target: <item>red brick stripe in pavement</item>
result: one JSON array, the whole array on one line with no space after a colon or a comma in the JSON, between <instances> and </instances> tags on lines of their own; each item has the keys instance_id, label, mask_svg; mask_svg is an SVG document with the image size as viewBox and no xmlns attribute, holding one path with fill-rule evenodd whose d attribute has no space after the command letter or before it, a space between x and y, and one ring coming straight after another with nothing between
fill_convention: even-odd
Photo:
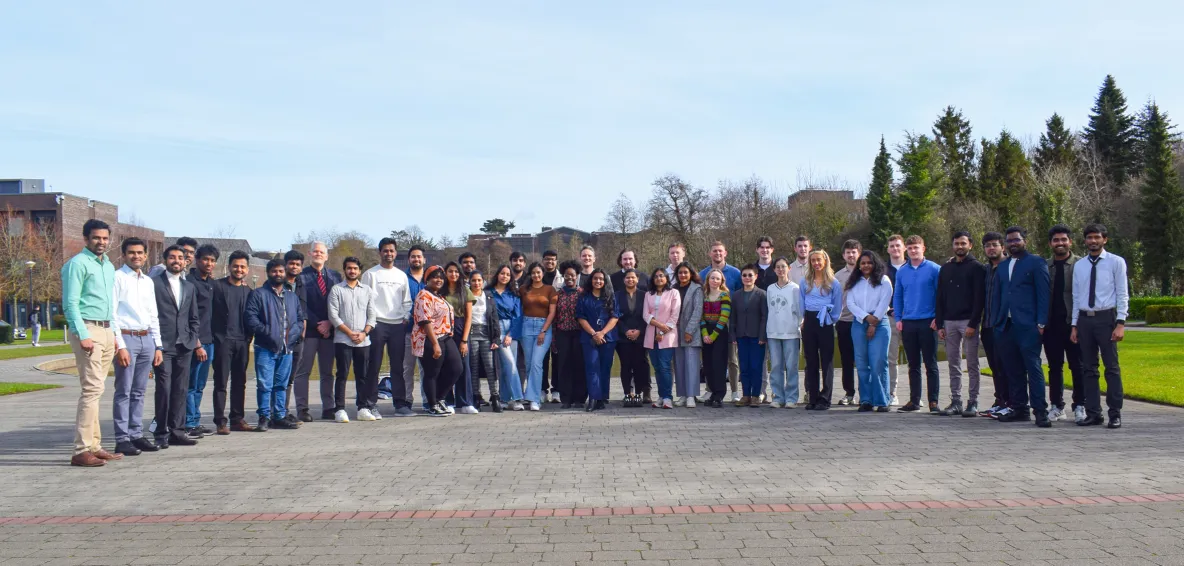
<instances>
[{"instance_id":1,"label":"red brick stripe in pavement","mask_svg":"<svg viewBox=\"0 0 1184 566\"><path fill-rule=\"evenodd\" d=\"M633 507L515 509L479 510L418 510L302 513L273 513L99 516L42 516L0 517L0 525L146 523L252 522L287 521L348 521L404 519L576 517L638 515L824 512L829 511L848 512L947 509L964 509L1073 506L1102 504L1106 505L1184 501L1184 494L1147 494L1145 495L1039 498L887 502L856 502L821 504L753 504Z\"/></svg>"}]
</instances>

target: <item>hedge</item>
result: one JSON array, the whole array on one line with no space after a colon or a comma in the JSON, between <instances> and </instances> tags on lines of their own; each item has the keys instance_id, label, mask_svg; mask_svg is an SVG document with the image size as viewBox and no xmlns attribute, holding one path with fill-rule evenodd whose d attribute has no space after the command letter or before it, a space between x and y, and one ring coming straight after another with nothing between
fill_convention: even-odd
<instances>
[{"instance_id":1,"label":"hedge","mask_svg":"<svg viewBox=\"0 0 1184 566\"><path fill-rule=\"evenodd\" d=\"M1170 297L1159 296L1155 297L1132 297L1130 301L1128 320L1147 320L1148 314L1147 310L1149 306L1158 305L1184 305L1184 297Z\"/></svg>"},{"instance_id":2,"label":"hedge","mask_svg":"<svg viewBox=\"0 0 1184 566\"><path fill-rule=\"evenodd\" d=\"M1147 308L1147 314L1146 321L1148 325L1164 323L1177 323L1184 322L1184 305L1152 305Z\"/></svg>"}]
</instances>

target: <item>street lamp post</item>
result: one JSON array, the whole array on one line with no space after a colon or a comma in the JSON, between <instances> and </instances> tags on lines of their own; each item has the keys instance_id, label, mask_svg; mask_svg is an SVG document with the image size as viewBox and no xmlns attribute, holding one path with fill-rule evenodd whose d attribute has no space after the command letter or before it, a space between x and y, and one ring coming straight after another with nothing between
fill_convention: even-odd
<instances>
[{"instance_id":1,"label":"street lamp post","mask_svg":"<svg viewBox=\"0 0 1184 566\"><path fill-rule=\"evenodd\" d=\"M33 309L33 270L36 265L35 261L30 260L25 263L27 268L29 287L29 293L26 317L26 322L31 314Z\"/></svg>"},{"instance_id":2,"label":"street lamp post","mask_svg":"<svg viewBox=\"0 0 1184 566\"><path fill-rule=\"evenodd\" d=\"M257 288L258 276L259 275L252 275L252 278L253 288Z\"/></svg>"}]
</instances>

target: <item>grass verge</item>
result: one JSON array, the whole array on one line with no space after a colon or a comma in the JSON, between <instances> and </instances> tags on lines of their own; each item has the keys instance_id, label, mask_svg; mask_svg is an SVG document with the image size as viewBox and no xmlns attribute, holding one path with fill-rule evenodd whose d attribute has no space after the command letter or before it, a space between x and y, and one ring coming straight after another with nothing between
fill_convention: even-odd
<instances>
[{"instance_id":1,"label":"grass verge","mask_svg":"<svg viewBox=\"0 0 1184 566\"><path fill-rule=\"evenodd\" d=\"M37 384L10 382L0 382L0 396L3 396L28 392L49 389L61 388L61 385L45 384Z\"/></svg>"}]
</instances>

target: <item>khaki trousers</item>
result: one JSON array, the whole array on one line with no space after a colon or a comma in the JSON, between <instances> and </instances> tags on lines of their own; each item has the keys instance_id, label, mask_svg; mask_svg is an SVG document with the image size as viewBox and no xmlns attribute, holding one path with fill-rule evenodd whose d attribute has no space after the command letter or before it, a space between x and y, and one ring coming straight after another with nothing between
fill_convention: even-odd
<instances>
[{"instance_id":1,"label":"khaki trousers","mask_svg":"<svg viewBox=\"0 0 1184 566\"><path fill-rule=\"evenodd\" d=\"M80 340L74 332L67 332L70 345L74 354L80 381L81 391L76 413L76 430L74 444L74 455L101 449L101 435L99 401L104 392L105 380L111 370L116 348L114 335L111 329L97 325L86 323L89 334L94 346L89 354L82 349Z\"/></svg>"}]
</instances>

